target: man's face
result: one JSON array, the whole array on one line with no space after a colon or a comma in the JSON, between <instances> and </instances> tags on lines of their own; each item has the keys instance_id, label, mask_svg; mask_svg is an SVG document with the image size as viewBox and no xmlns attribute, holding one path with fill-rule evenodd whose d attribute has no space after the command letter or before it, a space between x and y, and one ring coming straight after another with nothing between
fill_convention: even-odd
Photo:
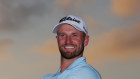
<instances>
[{"instance_id":1,"label":"man's face","mask_svg":"<svg viewBox=\"0 0 140 79\"><path fill-rule=\"evenodd\" d=\"M73 27L72 26L67 24L65 24L61 25L58 29L58 35L56 36L58 43L59 49L62 57L67 58L65 59L70 59L81 55L82 56L84 49L84 45L85 47L88 43L89 36L85 36L84 33L77 30Z\"/></svg>"}]
</instances>

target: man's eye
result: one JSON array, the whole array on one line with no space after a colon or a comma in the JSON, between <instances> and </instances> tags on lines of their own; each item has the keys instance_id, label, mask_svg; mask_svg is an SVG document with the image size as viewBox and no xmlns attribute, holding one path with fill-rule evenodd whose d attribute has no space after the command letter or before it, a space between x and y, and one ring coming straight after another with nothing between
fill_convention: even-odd
<instances>
[{"instance_id":1,"label":"man's eye","mask_svg":"<svg viewBox=\"0 0 140 79\"><path fill-rule=\"evenodd\" d=\"M61 38L62 37L66 36L64 34L60 34Z\"/></svg>"},{"instance_id":2,"label":"man's eye","mask_svg":"<svg viewBox=\"0 0 140 79\"><path fill-rule=\"evenodd\" d=\"M74 37L77 37L77 34L73 34Z\"/></svg>"}]
</instances>

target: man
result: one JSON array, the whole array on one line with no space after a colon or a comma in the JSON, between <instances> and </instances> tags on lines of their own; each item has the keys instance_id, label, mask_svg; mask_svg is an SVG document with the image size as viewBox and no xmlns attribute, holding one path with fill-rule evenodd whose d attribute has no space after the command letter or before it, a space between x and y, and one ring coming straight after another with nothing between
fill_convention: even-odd
<instances>
[{"instance_id":1,"label":"man","mask_svg":"<svg viewBox=\"0 0 140 79\"><path fill-rule=\"evenodd\" d=\"M61 65L57 73L55 74L49 74L41 78L42 79L101 79L100 75L99 74L93 67L86 63L86 58L84 57L83 56L84 47L88 45L89 39L87 27L84 21L79 17L72 15L68 15L60 20L58 25L55 26L52 32L57 34L56 38L58 43L59 50L61 55Z\"/></svg>"}]
</instances>

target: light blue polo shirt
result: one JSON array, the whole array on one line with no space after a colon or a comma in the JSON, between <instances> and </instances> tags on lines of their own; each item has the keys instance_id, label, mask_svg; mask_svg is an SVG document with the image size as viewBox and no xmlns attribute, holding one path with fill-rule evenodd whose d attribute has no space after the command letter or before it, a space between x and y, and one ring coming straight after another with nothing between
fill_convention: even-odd
<instances>
[{"instance_id":1,"label":"light blue polo shirt","mask_svg":"<svg viewBox=\"0 0 140 79\"><path fill-rule=\"evenodd\" d=\"M85 57L81 57L77 59L65 70L66 71L60 72L61 70L61 68L59 68L57 73L55 74L50 74L46 75L39 79L101 79L101 76L100 75L93 67L86 63L86 58Z\"/></svg>"}]
</instances>

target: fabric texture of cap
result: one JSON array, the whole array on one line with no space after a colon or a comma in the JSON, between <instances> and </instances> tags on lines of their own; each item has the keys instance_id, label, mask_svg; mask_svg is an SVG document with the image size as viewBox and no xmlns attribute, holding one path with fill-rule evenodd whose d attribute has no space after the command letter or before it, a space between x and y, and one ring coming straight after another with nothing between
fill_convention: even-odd
<instances>
[{"instance_id":1,"label":"fabric texture of cap","mask_svg":"<svg viewBox=\"0 0 140 79\"><path fill-rule=\"evenodd\" d=\"M64 17L58 22L60 23L56 25L53 29L53 33L57 33L59 27L63 24L69 24L78 30L85 33L87 35L88 35L88 31L87 26L83 20L79 17L73 15L69 15Z\"/></svg>"}]
</instances>

